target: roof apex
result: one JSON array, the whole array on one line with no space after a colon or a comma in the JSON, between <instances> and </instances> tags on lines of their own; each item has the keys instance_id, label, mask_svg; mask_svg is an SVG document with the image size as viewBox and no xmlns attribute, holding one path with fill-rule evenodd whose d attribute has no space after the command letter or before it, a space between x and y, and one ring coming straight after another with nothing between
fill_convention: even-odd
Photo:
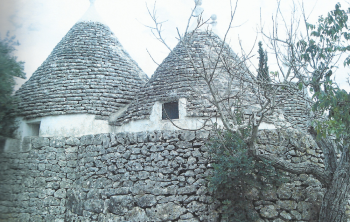
<instances>
[{"instance_id":1,"label":"roof apex","mask_svg":"<svg viewBox=\"0 0 350 222\"><path fill-rule=\"evenodd\" d=\"M108 119L110 113L115 112L127 105L133 100L138 88L144 85L148 78L147 76L125 50L110 29L105 25L99 22L79 22L74 25L56 46L48 57L26 82L21 87L15 94L19 97L18 110L18 115L27 119L40 117L73 114L88 114L95 115L96 119Z\"/></svg>"},{"instance_id":2,"label":"roof apex","mask_svg":"<svg viewBox=\"0 0 350 222\"><path fill-rule=\"evenodd\" d=\"M104 24L105 24L104 20L101 17L97 11L94 4L96 0L90 0L90 6L83 16L78 20L78 24L80 22L98 22Z\"/></svg>"}]
</instances>

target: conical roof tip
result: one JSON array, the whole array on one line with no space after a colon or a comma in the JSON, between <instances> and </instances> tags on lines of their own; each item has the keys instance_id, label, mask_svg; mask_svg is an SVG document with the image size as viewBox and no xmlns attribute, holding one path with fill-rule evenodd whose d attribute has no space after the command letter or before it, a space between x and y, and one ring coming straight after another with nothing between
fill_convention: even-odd
<instances>
[{"instance_id":1,"label":"conical roof tip","mask_svg":"<svg viewBox=\"0 0 350 222\"><path fill-rule=\"evenodd\" d=\"M168 102L181 98L186 98L187 102L186 107L187 117L203 117L203 115L216 115L216 109L203 98L209 95L209 90L207 85L201 77L195 72L194 65L199 69L203 68L202 66L202 57L206 62L206 67L212 61L206 61L214 58L223 46L223 51L221 55L228 64L241 64L236 55L228 45L223 43L219 36L209 30L205 31L197 30L197 31L189 33L184 37L184 41L178 43L171 53L164 60L157 69L148 82L136 95L136 97L125 112L115 120L110 120L110 125L120 126L132 121L149 118L151 114L153 105L157 101L161 103ZM239 81L230 77L222 61L218 65L214 74L213 83L216 89L222 89L220 95L225 93L228 87L239 87ZM193 61L193 64L189 61Z\"/></svg>"},{"instance_id":2,"label":"conical roof tip","mask_svg":"<svg viewBox=\"0 0 350 222\"><path fill-rule=\"evenodd\" d=\"M110 114L119 110L131 102L140 87L144 85L148 79L147 75L143 72L137 64L124 49L109 27L98 20L97 13L93 5L93 0L91 0L91 5L87 12L80 21L76 23L56 46L48 57L43 63L21 87L16 93L20 100L18 107L18 115L27 119L48 116L72 114L91 114L95 115L97 119L108 119Z\"/></svg>"},{"instance_id":3,"label":"conical roof tip","mask_svg":"<svg viewBox=\"0 0 350 222\"><path fill-rule=\"evenodd\" d=\"M96 0L90 0L90 6L83 16L82 16L80 20L78 20L78 24L80 22L99 22L103 24L105 24L104 20L101 17L97 11L94 4Z\"/></svg>"}]
</instances>

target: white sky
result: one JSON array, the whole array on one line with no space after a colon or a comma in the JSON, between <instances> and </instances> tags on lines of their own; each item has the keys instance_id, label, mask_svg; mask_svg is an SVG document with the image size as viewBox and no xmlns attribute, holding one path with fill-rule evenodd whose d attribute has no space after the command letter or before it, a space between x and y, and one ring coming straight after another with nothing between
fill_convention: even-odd
<instances>
[{"instance_id":1,"label":"white sky","mask_svg":"<svg viewBox=\"0 0 350 222\"><path fill-rule=\"evenodd\" d=\"M20 60L25 62L25 71L28 79L48 56L56 45L76 22L84 15L90 4L88 0L0 0L0 35L3 39L7 31L16 36L21 45L17 49L16 54ZM152 8L155 0L96 0L96 8L100 15L115 34L121 43L131 56L150 77L157 67L146 51L147 48L159 64L166 57L169 51L153 37L149 29L143 25L153 25L152 21L147 12L146 3ZM238 35L246 52L250 51L253 46L255 38L262 39L257 34L257 28L260 22L260 15L267 29L271 23L271 18L276 9L276 0L239 0L236 14L233 25L238 26L230 31L229 42L234 51L240 53ZM182 33L187 25L187 20L194 5L194 0L157 0L157 10L160 20L169 20L164 25L164 35L168 43L173 48L176 44L176 26ZM216 14L218 23L217 28L219 32L224 33L228 27L230 11L230 0L203 0L203 6L206 15ZM343 7L350 5L344 0L305 0L304 5L307 13L311 12L310 21L315 22L319 15L325 15L328 11L332 10L337 2L341 3ZM286 16L291 13L293 0L283 0L282 10ZM347 75L345 71L343 76L338 81L345 82ZM253 49L253 54L257 54L257 49ZM258 62L256 55L252 61ZM271 72L273 65L269 64Z\"/></svg>"}]
</instances>

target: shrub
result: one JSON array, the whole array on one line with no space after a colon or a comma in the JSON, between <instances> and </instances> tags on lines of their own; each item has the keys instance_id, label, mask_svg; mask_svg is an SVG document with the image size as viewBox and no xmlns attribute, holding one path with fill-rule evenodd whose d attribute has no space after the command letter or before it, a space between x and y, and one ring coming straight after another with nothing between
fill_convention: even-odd
<instances>
[{"instance_id":1,"label":"shrub","mask_svg":"<svg viewBox=\"0 0 350 222\"><path fill-rule=\"evenodd\" d=\"M257 161L249 156L246 142L239 135L226 132L218 132L218 136L210 142L211 152L213 164L213 172L209 179L209 190L213 195L216 198L221 201L222 205L221 209L222 217L225 221L240 222L251 221L256 220L258 216L254 209L252 201L251 192L252 190L259 191L270 188L279 184L283 181L281 173L274 168L269 162ZM242 135L246 135L243 131Z\"/></svg>"}]
</instances>

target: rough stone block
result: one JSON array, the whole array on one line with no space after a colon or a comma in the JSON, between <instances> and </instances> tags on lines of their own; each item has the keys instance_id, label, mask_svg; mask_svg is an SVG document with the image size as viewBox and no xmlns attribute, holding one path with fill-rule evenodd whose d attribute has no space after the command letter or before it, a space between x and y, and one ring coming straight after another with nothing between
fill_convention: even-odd
<instances>
[{"instance_id":1,"label":"rough stone block","mask_svg":"<svg viewBox=\"0 0 350 222\"><path fill-rule=\"evenodd\" d=\"M78 138L74 137L69 137L66 141L66 145L75 146L79 146L80 144L80 140Z\"/></svg>"},{"instance_id":2,"label":"rough stone block","mask_svg":"<svg viewBox=\"0 0 350 222\"><path fill-rule=\"evenodd\" d=\"M286 200L282 201L278 200L276 203L278 207L279 206L282 209L290 211L293 210L297 209L297 203L294 201L290 200Z\"/></svg>"},{"instance_id":3,"label":"rough stone block","mask_svg":"<svg viewBox=\"0 0 350 222\"><path fill-rule=\"evenodd\" d=\"M102 135L100 134L96 134L98 135L94 135L93 144L96 145L102 145Z\"/></svg>"},{"instance_id":4,"label":"rough stone block","mask_svg":"<svg viewBox=\"0 0 350 222\"><path fill-rule=\"evenodd\" d=\"M169 220L177 220L186 210L186 209L177 204L173 203L168 203L164 204L159 204L155 207L153 208L147 208L146 211L147 214L151 220L160 220L164 221Z\"/></svg>"},{"instance_id":5,"label":"rough stone block","mask_svg":"<svg viewBox=\"0 0 350 222\"><path fill-rule=\"evenodd\" d=\"M102 140L102 144L103 148L108 148L110 145L110 140L111 142L110 135L108 134L102 134L101 136Z\"/></svg>"},{"instance_id":6,"label":"rough stone block","mask_svg":"<svg viewBox=\"0 0 350 222\"><path fill-rule=\"evenodd\" d=\"M22 143L22 147L21 151L23 152L27 152L31 150L32 148L32 137L28 136L27 136L23 138Z\"/></svg>"},{"instance_id":7,"label":"rough stone block","mask_svg":"<svg viewBox=\"0 0 350 222\"><path fill-rule=\"evenodd\" d=\"M196 136L195 131L181 131L180 135L179 135L180 137L179 138L184 141L191 141L195 140Z\"/></svg>"},{"instance_id":8,"label":"rough stone block","mask_svg":"<svg viewBox=\"0 0 350 222\"><path fill-rule=\"evenodd\" d=\"M63 137L53 137L55 138L51 138L50 141L50 146L56 148L60 148L65 146L66 139Z\"/></svg>"},{"instance_id":9,"label":"rough stone block","mask_svg":"<svg viewBox=\"0 0 350 222\"><path fill-rule=\"evenodd\" d=\"M107 204L108 206L108 211L118 215L123 215L132 209L134 205L134 200L132 196L130 195L121 195L119 196L112 196L108 202Z\"/></svg>"},{"instance_id":10,"label":"rough stone block","mask_svg":"<svg viewBox=\"0 0 350 222\"><path fill-rule=\"evenodd\" d=\"M103 213L104 211L104 201L99 199L91 199L84 202L84 209L91 212L98 213Z\"/></svg>"},{"instance_id":11,"label":"rough stone block","mask_svg":"<svg viewBox=\"0 0 350 222\"><path fill-rule=\"evenodd\" d=\"M262 191L262 198L263 200L274 201L278 199L277 196L277 194L275 188L271 187L272 188L269 188L265 190Z\"/></svg>"},{"instance_id":12,"label":"rough stone block","mask_svg":"<svg viewBox=\"0 0 350 222\"><path fill-rule=\"evenodd\" d=\"M148 141L148 136L146 132L141 132L137 133L137 142L140 143L147 143Z\"/></svg>"},{"instance_id":13,"label":"rough stone block","mask_svg":"<svg viewBox=\"0 0 350 222\"><path fill-rule=\"evenodd\" d=\"M295 186L294 184L286 183L284 184L282 184L277 191L277 194L279 198L283 200L285 199L289 199L292 195L292 188L296 187Z\"/></svg>"},{"instance_id":14,"label":"rough stone block","mask_svg":"<svg viewBox=\"0 0 350 222\"><path fill-rule=\"evenodd\" d=\"M181 195L188 195L195 194L197 190L198 189L194 186L184 186L186 187L179 188L177 191L178 194Z\"/></svg>"},{"instance_id":15,"label":"rough stone block","mask_svg":"<svg viewBox=\"0 0 350 222\"><path fill-rule=\"evenodd\" d=\"M126 139L127 137L128 142L131 144L136 144L138 139L137 136L137 134L133 133L128 133Z\"/></svg>"},{"instance_id":16,"label":"rough stone block","mask_svg":"<svg viewBox=\"0 0 350 222\"><path fill-rule=\"evenodd\" d=\"M54 197L61 198L61 199L66 198L66 190L64 189L60 189L58 190L54 193Z\"/></svg>"},{"instance_id":17,"label":"rough stone block","mask_svg":"<svg viewBox=\"0 0 350 222\"><path fill-rule=\"evenodd\" d=\"M81 145L92 145L94 140L94 135L85 135L80 138Z\"/></svg>"},{"instance_id":18,"label":"rough stone block","mask_svg":"<svg viewBox=\"0 0 350 222\"><path fill-rule=\"evenodd\" d=\"M124 145L126 141L126 134L124 133L118 133L116 136L116 141L119 143L117 144L121 144Z\"/></svg>"},{"instance_id":19,"label":"rough stone block","mask_svg":"<svg viewBox=\"0 0 350 222\"><path fill-rule=\"evenodd\" d=\"M139 222L148 222L149 220L148 216L146 214L145 210L141 208L137 207L134 207L134 208L126 213L125 218L126 221Z\"/></svg>"},{"instance_id":20,"label":"rough stone block","mask_svg":"<svg viewBox=\"0 0 350 222\"><path fill-rule=\"evenodd\" d=\"M156 142L157 140L157 136L155 132L150 132L148 135L148 140L151 142Z\"/></svg>"},{"instance_id":21,"label":"rough stone block","mask_svg":"<svg viewBox=\"0 0 350 222\"><path fill-rule=\"evenodd\" d=\"M57 198L50 196L47 197L43 199L44 206L59 206L60 204L60 200Z\"/></svg>"},{"instance_id":22,"label":"rough stone block","mask_svg":"<svg viewBox=\"0 0 350 222\"><path fill-rule=\"evenodd\" d=\"M146 194L144 195L138 195L134 197L135 201L138 206L143 208L148 207L154 206L157 202L156 197L153 195Z\"/></svg>"},{"instance_id":23,"label":"rough stone block","mask_svg":"<svg viewBox=\"0 0 350 222\"><path fill-rule=\"evenodd\" d=\"M188 148L192 148L192 144L190 142L184 141L180 141L176 143L176 146L179 148L184 149Z\"/></svg>"},{"instance_id":24,"label":"rough stone block","mask_svg":"<svg viewBox=\"0 0 350 222\"><path fill-rule=\"evenodd\" d=\"M175 131L163 131L162 136L163 134L163 139L167 141L171 141L178 140L178 133Z\"/></svg>"},{"instance_id":25,"label":"rough stone block","mask_svg":"<svg viewBox=\"0 0 350 222\"><path fill-rule=\"evenodd\" d=\"M278 212L275 206L273 205L266 205L268 206L264 206L260 211L260 215L265 218L276 218L274 217L278 216Z\"/></svg>"},{"instance_id":26,"label":"rough stone block","mask_svg":"<svg viewBox=\"0 0 350 222\"><path fill-rule=\"evenodd\" d=\"M112 147L118 144L117 140L116 139L116 134L115 133L111 133L109 134L110 140L110 146Z\"/></svg>"},{"instance_id":27,"label":"rough stone block","mask_svg":"<svg viewBox=\"0 0 350 222\"><path fill-rule=\"evenodd\" d=\"M207 140L209 137L209 133L210 135L209 131L199 130L201 131L196 131L196 139L201 141L203 140Z\"/></svg>"},{"instance_id":28,"label":"rough stone block","mask_svg":"<svg viewBox=\"0 0 350 222\"><path fill-rule=\"evenodd\" d=\"M33 137L32 141L32 145L34 149L37 149L45 146L49 146L50 143L49 138L41 137Z\"/></svg>"},{"instance_id":29,"label":"rough stone block","mask_svg":"<svg viewBox=\"0 0 350 222\"><path fill-rule=\"evenodd\" d=\"M80 200L86 199L75 192L71 190L68 190L67 194L67 198L66 205L67 209L71 210L72 212L73 213L79 215L77 216L82 216L83 214L83 202Z\"/></svg>"}]
</instances>

